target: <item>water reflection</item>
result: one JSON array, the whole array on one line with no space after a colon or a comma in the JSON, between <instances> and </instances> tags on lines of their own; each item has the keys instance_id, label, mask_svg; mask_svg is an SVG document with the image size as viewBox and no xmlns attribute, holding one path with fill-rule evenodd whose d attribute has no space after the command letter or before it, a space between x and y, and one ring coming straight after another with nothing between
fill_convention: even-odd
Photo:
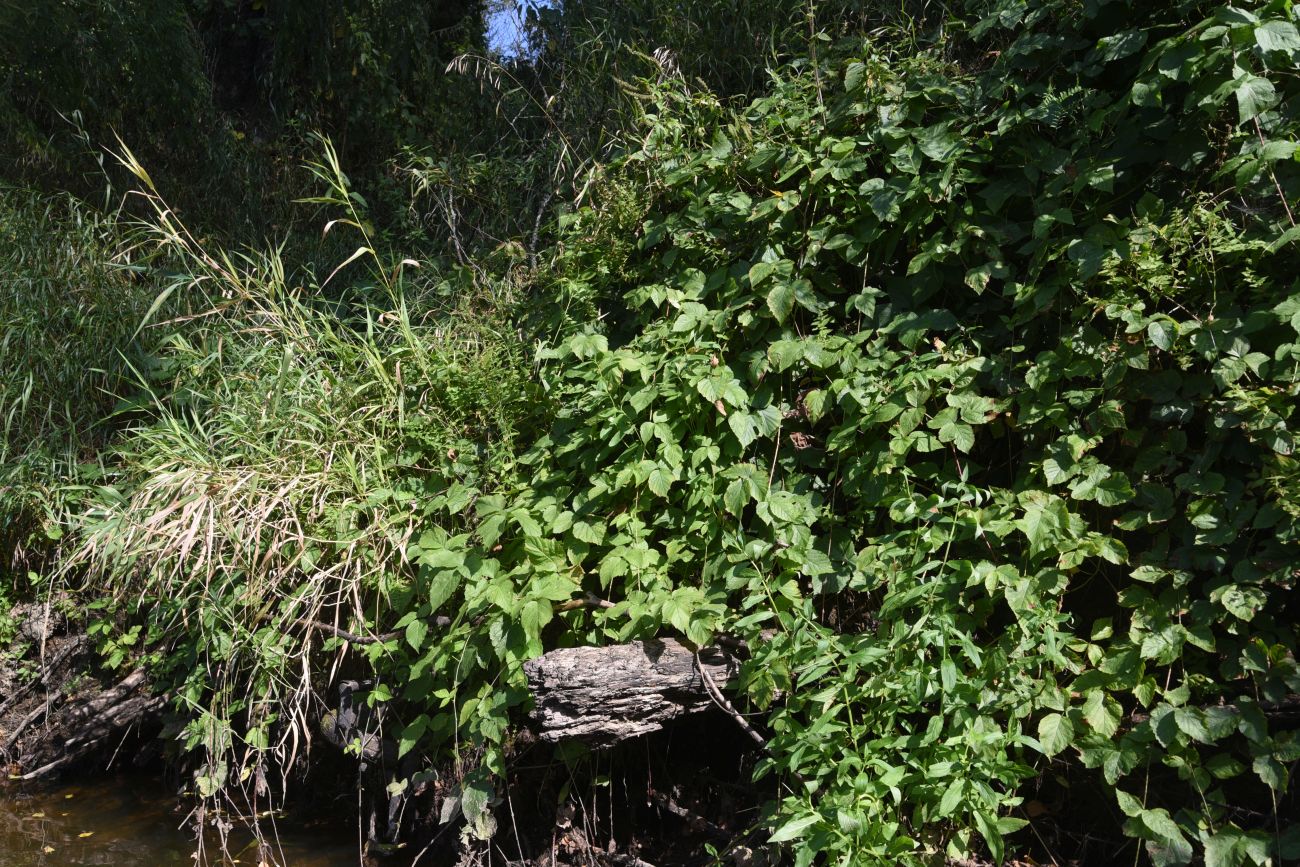
<instances>
[{"instance_id":1,"label":"water reflection","mask_svg":"<svg viewBox=\"0 0 1300 867\"><path fill-rule=\"evenodd\" d=\"M21 791L0 789L0 864L4 867L81 867L85 865L110 865L114 867L194 867L196 845L183 809L178 810L176 797L156 780L126 777L54 788ZM273 859L264 859L251 835L239 828L230 834L231 851L239 867L256 867L262 861L282 867L355 867L359 863L355 842L338 837L339 825L320 828L291 827L282 820L276 824L281 843ZM210 856L219 850L212 842L204 846Z\"/></svg>"}]
</instances>

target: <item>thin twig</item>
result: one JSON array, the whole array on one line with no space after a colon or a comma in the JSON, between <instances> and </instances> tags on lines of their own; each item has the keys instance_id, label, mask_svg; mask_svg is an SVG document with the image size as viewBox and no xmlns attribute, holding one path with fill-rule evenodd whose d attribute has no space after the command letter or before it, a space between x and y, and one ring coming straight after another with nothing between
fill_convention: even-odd
<instances>
[{"instance_id":1,"label":"thin twig","mask_svg":"<svg viewBox=\"0 0 1300 867\"><path fill-rule=\"evenodd\" d=\"M28 728L43 716L46 716L59 696L55 696L50 699L41 703L17 724L9 736L1 749L6 753L13 748Z\"/></svg>"},{"instance_id":2,"label":"thin twig","mask_svg":"<svg viewBox=\"0 0 1300 867\"><path fill-rule=\"evenodd\" d=\"M706 690L714 702L734 719L747 734L762 748L766 751L768 749L767 742L731 704L721 692L706 667L702 664L698 651L694 655L696 666Z\"/></svg>"}]
</instances>

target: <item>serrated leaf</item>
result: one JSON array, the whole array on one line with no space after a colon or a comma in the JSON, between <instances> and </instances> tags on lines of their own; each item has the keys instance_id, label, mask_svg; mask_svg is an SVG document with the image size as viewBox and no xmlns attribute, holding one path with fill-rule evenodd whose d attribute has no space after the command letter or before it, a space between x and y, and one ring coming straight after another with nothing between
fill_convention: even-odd
<instances>
[{"instance_id":1,"label":"serrated leaf","mask_svg":"<svg viewBox=\"0 0 1300 867\"><path fill-rule=\"evenodd\" d=\"M769 290L766 300L769 308L778 323L784 323L793 309L795 301L795 291L790 283L778 283Z\"/></svg>"},{"instance_id":2,"label":"serrated leaf","mask_svg":"<svg viewBox=\"0 0 1300 867\"><path fill-rule=\"evenodd\" d=\"M1194 740L1203 743L1210 743L1213 739L1200 710L1190 707L1179 707L1174 709L1173 716L1178 728Z\"/></svg>"},{"instance_id":3,"label":"serrated leaf","mask_svg":"<svg viewBox=\"0 0 1300 867\"><path fill-rule=\"evenodd\" d=\"M1041 719L1038 726L1038 739L1044 753L1049 757L1057 755L1072 743L1074 736L1074 726L1068 717L1058 713L1051 713Z\"/></svg>"},{"instance_id":4,"label":"serrated leaf","mask_svg":"<svg viewBox=\"0 0 1300 867\"><path fill-rule=\"evenodd\" d=\"M747 486L742 480L736 479L729 484L724 493L723 500L724 506L730 514L739 517L750 500Z\"/></svg>"},{"instance_id":5,"label":"serrated leaf","mask_svg":"<svg viewBox=\"0 0 1300 867\"><path fill-rule=\"evenodd\" d=\"M1104 690L1098 689L1091 691L1082 709L1083 715L1085 720L1093 730L1104 737L1112 737L1118 730L1121 714L1118 704L1111 700Z\"/></svg>"},{"instance_id":6,"label":"serrated leaf","mask_svg":"<svg viewBox=\"0 0 1300 867\"><path fill-rule=\"evenodd\" d=\"M728 425L739 442L743 450L754 442L757 437L756 423L754 417L747 412L737 411L732 413L727 417Z\"/></svg>"},{"instance_id":7,"label":"serrated leaf","mask_svg":"<svg viewBox=\"0 0 1300 867\"><path fill-rule=\"evenodd\" d=\"M647 479L647 486L651 492L660 497L666 497L674 480L671 472L662 466L657 466L651 472Z\"/></svg>"},{"instance_id":8,"label":"serrated leaf","mask_svg":"<svg viewBox=\"0 0 1300 867\"><path fill-rule=\"evenodd\" d=\"M408 623L405 629L405 638L408 645L415 651L419 651L423 645L424 641L429 629L427 622L420 619L416 619Z\"/></svg>"},{"instance_id":9,"label":"serrated leaf","mask_svg":"<svg viewBox=\"0 0 1300 867\"><path fill-rule=\"evenodd\" d=\"M1046 550L1056 544L1060 539L1068 525L1068 513L1061 499L1039 491L1029 491L1022 497L1025 510L1023 516L1015 522L1016 527L1022 531L1030 542L1031 553L1038 553Z\"/></svg>"},{"instance_id":10,"label":"serrated leaf","mask_svg":"<svg viewBox=\"0 0 1300 867\"><path fill-rule=\"evenodd\" d=\"M1243 124L1274 107L1280 99L1272 82L1267 79L1247 73L1238 82L1234 91L1238 101L1239 115L1239 122Z\"/></svg>"},{"instance_id":11,"label":"serrated leaf","mask_svg":"<svg viewBox=\"0 0 1300 867\"><path fill-rule=\"evenodd\" d=\"M973 428L969 425L958 422L948 422L939 428L938 437L941 442L951 443L960 451L967 454L974 445L975 439Z\"/></svg>"},{"instance_id":12,"label":"serrated leaf","mask_svg":"<svg viewBox=\"0 0 1300 867\"><path fill-rule=\"evenodd\" d=\"M460 576L453 570L442 570L432 575L427 584L428 605L430 611L435 611L449 599L460 585Z\"/></svg>"},{"instance_id":13,"label":"serrated leaf","mask_svg":"<svg viewBox=\"0 0 1300 867\"><path fill-rule=\"evenodd\" d=\"M1186 842L1181 830L1164 808L1142 810L1141 819L1146 827L1163 841Z\"/></svg>"}]
</instances>

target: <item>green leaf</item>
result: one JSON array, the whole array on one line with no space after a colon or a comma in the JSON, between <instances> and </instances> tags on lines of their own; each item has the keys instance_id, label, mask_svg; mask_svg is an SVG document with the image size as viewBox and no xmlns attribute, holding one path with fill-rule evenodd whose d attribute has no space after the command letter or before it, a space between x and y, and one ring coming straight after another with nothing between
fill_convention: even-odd
<instances>
[{"instance_id":1,"label":"green leaf","mask_svg":"<svg viewBox=\"0 0 1300 867\"><path fill-rule=\"evenodd\" d=\"M1132 55L1138 51L1147 43L1147 31L1129 30L1099 40L1098 47L1103 62L1109 63Z\"/></svg>"},{"instance_id":2,"label":"green leaf","mask_svg":"<svg viewBox=\"0 0 1300 867\"><path fill-rule=\"evenodd\" d=\"M741 411L734 411L727 417L728 425L739 442L743 450L754 442L757 437L756 420L751 414Z\"/></svg>"},{"instance_id":3,"label":"green leaf","mask_svg":"<svg viewBox=\"0 0 1300 867\"><path fill-rule=\"evenodd\" d=\"M420 714L407 725L403 729L399 737L398 745L400 758L408 754L417 744L429 727L430 719L426 714Z\"/></svg>"},{"instance_id":4,"label":"green leaf","mask_svg":"<svg viewBox=\"0 0 1300 867\"><path fill-rule=\"evenodd\" d=\"M1022 531L1030 542L1031 553L1040 553L1054 546L1061 540L1068 525L1068 513L1061 498L1040 491L1030 491L1020 497L1025 509L1023 517L1015 522L1016 527Z\"/></svg>"},{"instance_id":5,"label":"green leaf","mask_svg":"<svg viewBox=\"0 0 1300 867\"><path fill-rule=\"evenodd\" d=\"M1123 813L1127 816L1135 818L1139 816L1144 812L1144 808L1141 802L1128 793L1116 788L1115 793L1118 805Z\"/></svg>"},{"instance_id":6,"label":"green leaf","mask_svg":"<svg viewBox=\"0 0 1300 867\"><path fill-rule=\"evenodd\" d=\"M860 61L854 61L848 65L845 75L844 87L847 92L853 92L859 89L862 83L865 74L866 66Z\"/></svg>"},{"instance_id":7,"label":"green leaf","mask_svg":"<svg viewBox=\"0 0 1300 867\"><path fill-rule=\"evenodd\" d=\"M427 622L421 619L416 619L408 623L405 630L405 637L408 644L414 651L419 651L423 645L424 641L429 629Z\"/></svg>"},{"instance_id":8,"label":"green leaf","mask_svg":"<svg viewBox=\"0 0 1300 867\"><path fill-rule=\"evenodd\" d=\"M966 789L966 782L962 777L957 777L949 784L940 801L938 809L938 817L945 818L955 815L964 798Z\"/></svg>"},{"instance_id":9,"label":"green leaf","mask_svg":"<svg viewBox=\"0 0 1300 867\"><path fill-rule=\"evenodd\" d=\"M1259 609L1263 608L1267 601L1267 597L1261 589L1253 586L1233 584L1223 588L1216 592L1220 603L1234 616L1243 621L1248 622L1252 620Z\"/></svg>"},{"instance_id":10,"label":"green leaf","mask_svg":"<svg viewBox=\"0 0 1300 867\"><path fill-rule=\"evenodd\" d=\"M1153 345L1162 350L1167 351L1171 348L1176 331L1173 324L1158 320L1148 323L1147 334Z\"/></svg>"},{"instance_id":11,"label":"green leaf","mask_svg":"<svg viewBox=\"0 0 1300 867\"><path fill-rule=\"evenodd\" d=\"M1289 53L1300 51L1300 34L1294 24L1281 20L1269 20L1256 27L1254 33L1257 44L1265 51L1277 51Z\"/></svg>"},{"instance_id":12,"label":"green leaf","mask_svg":"<svg viewBox=\"0 0 1300 867\"><path fill-rule=\"evenodd\" d=\"M1083 707L1083 715L1085 720L1093 730L1104 737L1112 737L1118 730L1122 712L1118 704L1111 700L1104 690L1096 689L1091 691Z\"/></svg>"},{"instance_id":13,"label":"green leaf","mask_svg":"<svg viewBox=\"0 0 1300 867\"><path fill-rule=\"evenodd\" d=\"M1247 73L1238 81L1234 92L1238 101L1240 123L1244 124L1275 106L1279 99L1273 84L1267 79Z\"/></svg>"},{"instance_id":14,"label":"green leaf","mask_svg":"<svg viewBox=\"0 0 1300 867\"><path fill-rule=\"evenodd\" d=\"M1200 710L1190 707L1179 707L1174 709L1173 716L1178 728L1194 740L1203 743L1210 743L1213 739Z\"/></svg>"},{"instance_id":15,"label":"green leaf","mask_svg":"<svg viewBox=\"0 0 1300 867\"><path fill-rule=\"evenodd\" d=\"M1140 818L1146 827L1163 841L1178 841L1187 844L1181 830L1164 808L1143 810Z\"/></svg>"},{"instance_id":16,"label":"green leaf","mask_svg":"<svg viewBox=\"0 0 1300 867\"><path fill-rule=\"evenodd\" d=\"M753 264L748 271L748 278L752 288L756 288L776 270L777 263L761 261Z\"/></svg>"},{"instance_id":17,"label":"green leaf","mask_svg":"<svg viewBox=\"0 0 1300 867\"><path fill-rule=\"evenodd\" d=\"M821 814L810 814L793 819L783 825L769 837L769 842L774 844L791 841L803 837L807 829L822 819Z\"/></svg>"},{"instance_id":18,"label":"green leaf","mask_svg":"<svg viewBox=\"0 0 1300 867\"><path fill-rule=\"evenodd\" d=\"M957 677L957 671L956 666L951 658L945 658L942 662L940 668L941 683L945 692L950 692L955 688Z\"/></svg>"},{"instance_id":19,"label":"green leaf","mask_svg":"<svg viewBox=\"0 0 1300 867\"><path fill-rule=\"evenodd\" d=\"M662 466L657 466L651 472L647 479L647 486L655 495L666 498L669 491L674 480L671 472Z\"/></svg>"},{"instance_id":20,"label":"green leaf","mask_svg":"<svg viewBox=\"0 0 1300 867\"><path fill-rule=\"evenodd\" d=\"M1059 713L1053 713L1041 718L1038 727L1038 739L1044 754L1049 757L1057 755L1072 743L1074 736L1074 727L1069 718Z\"/></svg>"},{"instance_id":21,"label":"green leaf","mask_svg":"<svg viewBox=\"0 0 1300 867\"><path fill-rule=\"evenodd\" d=\"M427 584L428 604L430 611L435 611L449 599L460 585L461 578L455 571L443 570L434 574Z\"/></svg>"},{"instance_id":22,"label":"green leaf","mask_svg":"<svg viewBox=\"0 0 1300 867\"><path fill-rule=\"evenodd\" d=\"M777 283L767 294L767 304L778 323L784 323L792 310L795 302L795 292L791 283Z\"/></svg>"},{"instance_id":23,"label":"green leaf","mask_svg":"<svg viewBox=\"0 0 1300 867\"><path fill-rule=\"evenodd\" d=\"M747 486L742 480L736 479L729 484L724 493L723 500L724 506L730 514L739 517L750 500Z\"/></svg>"},{"instance_id":24,"label":"green leaf","mask_svg":"<svg viewBox=\"0 0 1300 867\"><path fill-rule=\"evenodd\" d=\"M941 442L952 443L960 452L967 453L974 446L975 440L974 432L971 426L963 423L955 422L949 422L940 427L938 437Z\"/></svg>"}]
</instances>

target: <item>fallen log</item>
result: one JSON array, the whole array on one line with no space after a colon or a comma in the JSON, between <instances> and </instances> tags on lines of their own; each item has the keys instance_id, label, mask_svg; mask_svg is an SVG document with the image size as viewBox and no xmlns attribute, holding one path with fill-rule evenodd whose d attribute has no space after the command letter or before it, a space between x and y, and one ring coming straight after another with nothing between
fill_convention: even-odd
<instances>
[{"instance_id":1,"label":"fallen log","mask_svg":"<svg viewBox=\"0 0 1300 867\"><path fill-rule=\"evenodd\" d=\"M702 649L697 653L676 639L662 638L606 647L569 648L552 651L523 665L534 703L533 726L538 738L551 743L574 738L600 748L661 729L666 721L717 706L700 671L704 669L712 683L722 687L735 677L739 661L726 650L716 647Z\"/></svg>"}]
</instances>

